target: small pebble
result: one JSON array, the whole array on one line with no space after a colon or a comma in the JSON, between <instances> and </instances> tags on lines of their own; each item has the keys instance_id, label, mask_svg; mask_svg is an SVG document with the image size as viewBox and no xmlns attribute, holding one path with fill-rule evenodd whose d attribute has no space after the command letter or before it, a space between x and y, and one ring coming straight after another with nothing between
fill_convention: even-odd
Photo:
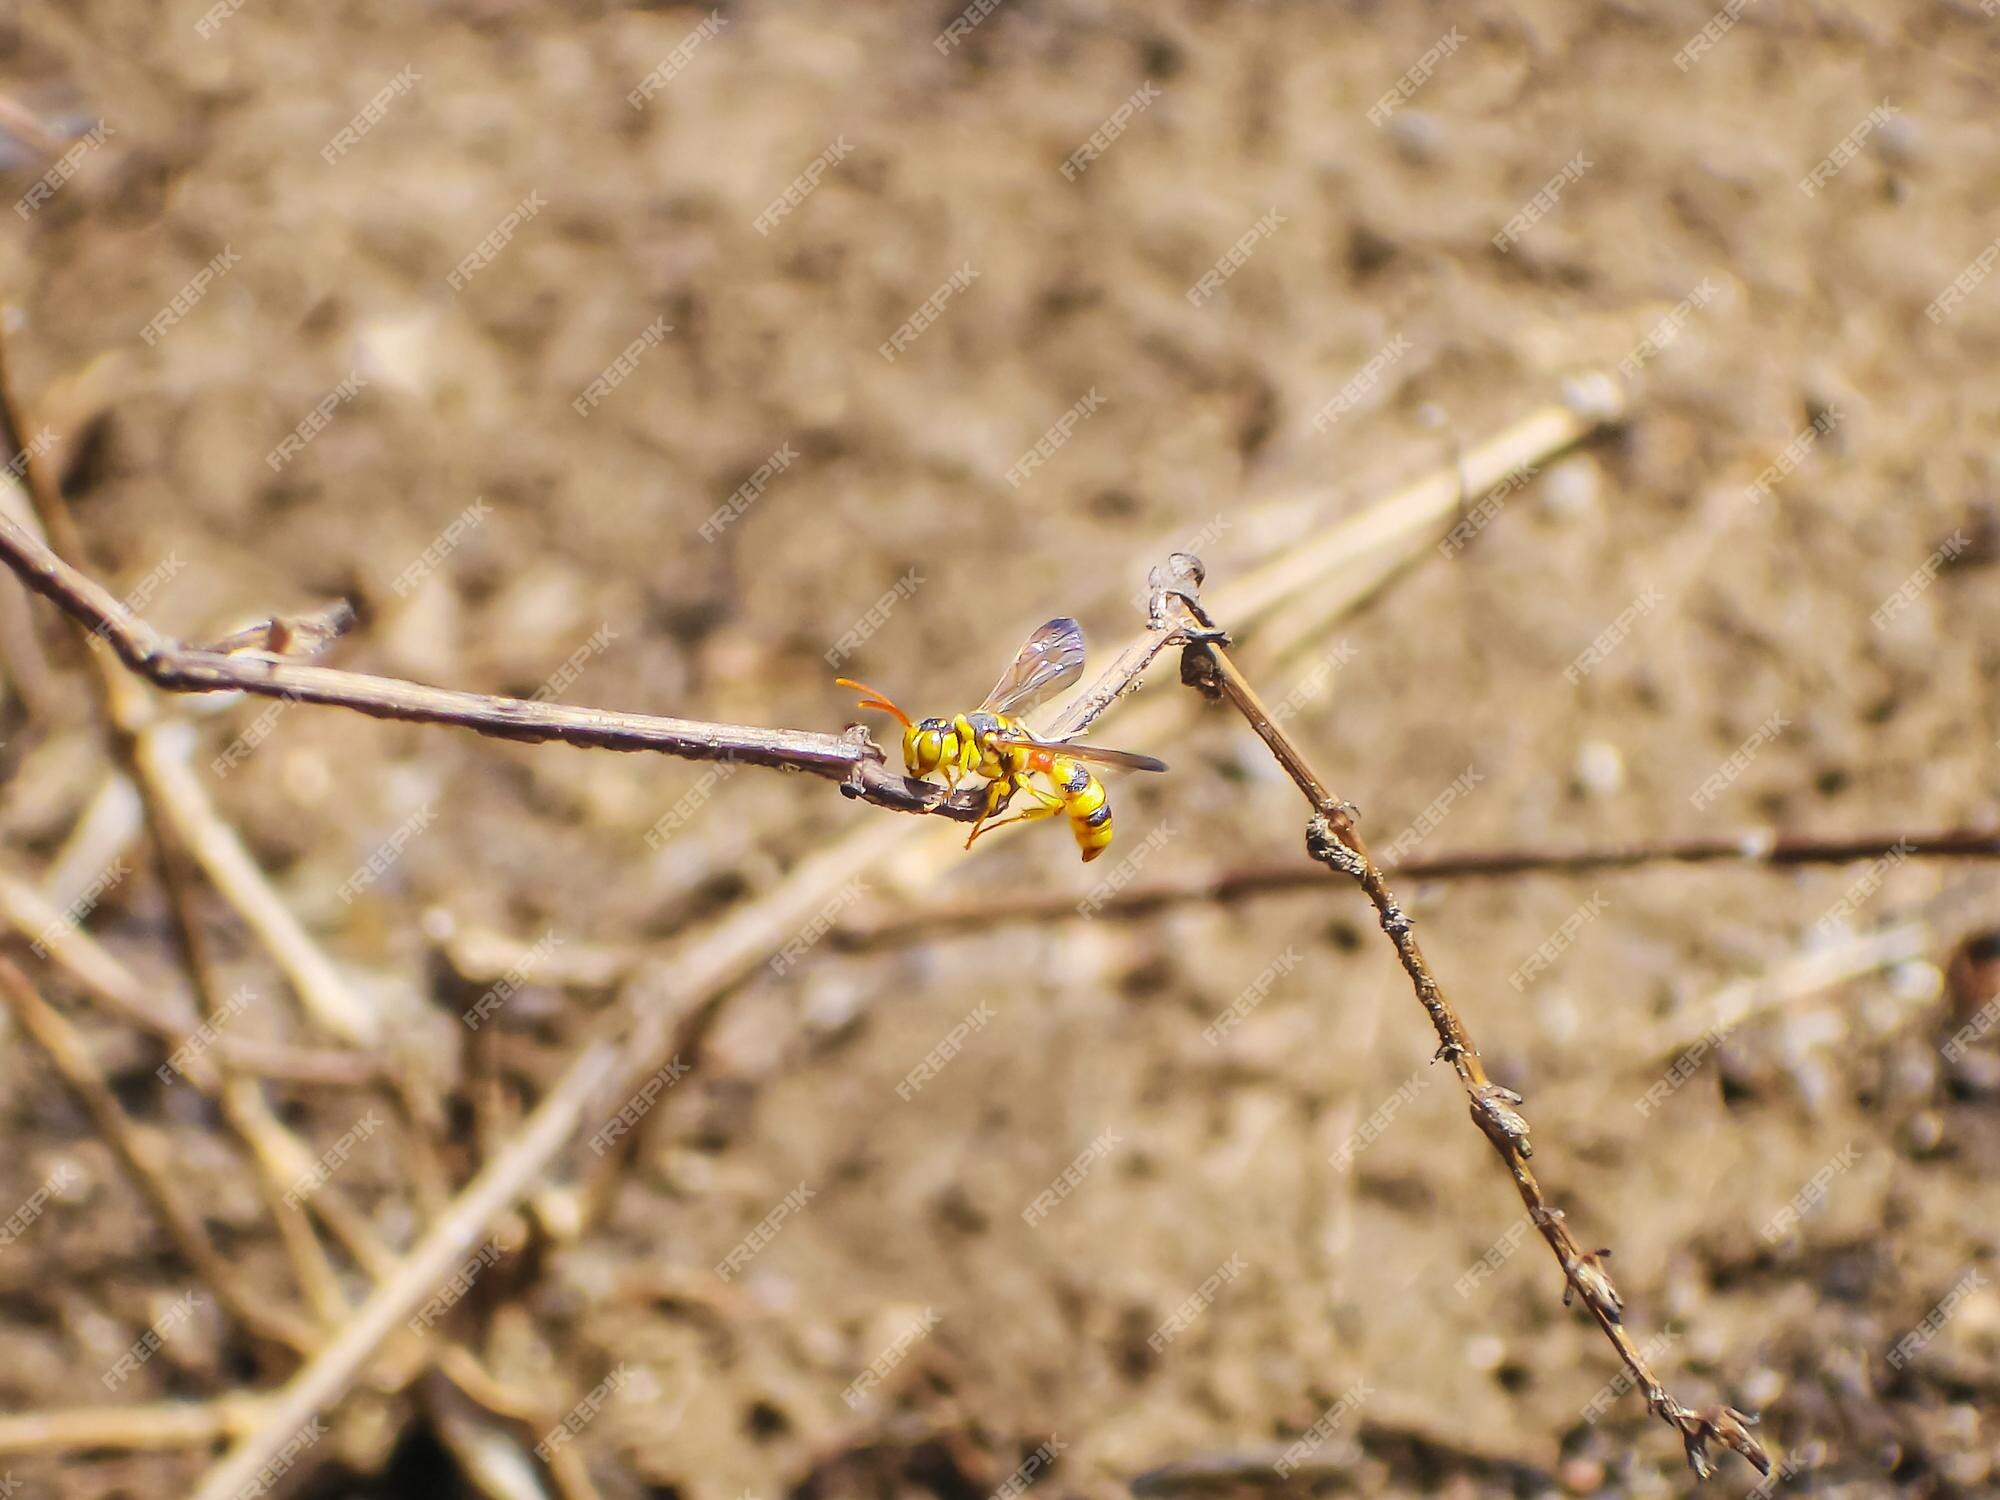
<instances>
[{"instance_id":1,"label":"small pebble","mask_svg":"<svg viewBox=\"0 0 2000 1500\"><path fill-rule=\"evenodd\" d=\"M1545 511L1559 519L1574 520L1589 516L1598 509L1602 490L1601 474L1597 461L1587 456L1578 456L1561 461L1548 471L1541 486L1540 495Z\"/></svg>"},{"instance_id":2,"label":"small pebble","mask_svg":"<svg viewBox=\"0 0 2000 1500\"><path fill-rule=\"evenodd\" d=\"M1564 1461L1559 1472L1560 1482L1565 1493L1576 1495L1593 1494L1604 1485L1606 1477L1605 1466L1597 1460L1584 1457L1573 1457Z\"/></svg>"},{"instance_id":3,"label":"small pebble","mask_svg":"<svg viewBox=\"0 0 2000 1500\"><path fill-rule=\"evenodd\" d=\"M1621 752L1607 741L1594 740L1583 743L1578 749L1574 770L1575 780L1585 792L1594 796L1609 796L1621 790L1625 784L1625 766Z\"/></svg>"},{"instance_id":4,"label":"small pebble","mask_svg":"<svg viewBox=\"0 0 2000 1500\"><path fill-rule=\"evenodd\" d=\"M1405 110L1395 114L1390 123L1390 135L1399 153L1410 163L1426 164L1437 160L1442 153L1445 142L1445 131L1435 116L1423 110Z\"/></svg>"},{"instance_id":5,"label":"small pebble","mask_svg":"<svg viewBox=\"0 0 2000 1500\"><path fill-rule=\"evenodd\" d=\"M1912 1153L1916 1155L1928 1155L1934 1153L1943 1142L1945 1133L1943 1119L1936 1110L1923 1110L1912 1117L1906 1128L1906 1138Z\"/></svg>"}]
</instances>

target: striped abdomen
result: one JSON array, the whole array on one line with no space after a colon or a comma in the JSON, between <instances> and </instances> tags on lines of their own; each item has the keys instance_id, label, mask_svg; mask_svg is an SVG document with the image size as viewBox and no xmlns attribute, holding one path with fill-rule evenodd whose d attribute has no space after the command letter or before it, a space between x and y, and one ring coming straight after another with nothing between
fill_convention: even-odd
<instances>
[{"instance_id":1,"label":"striped abdomen","mask_svg":"<svg viewBox=\"0 0 2000 1500\"><path fill-rule=\"evenodd\" d=\"M1112 814L1102 782L1082 762L1057 753L1052 759L1049 773L1064 804L1064 808L1085 863L1095 859L1110 844L1113 835Z\"/></svg>"}]
</instances>

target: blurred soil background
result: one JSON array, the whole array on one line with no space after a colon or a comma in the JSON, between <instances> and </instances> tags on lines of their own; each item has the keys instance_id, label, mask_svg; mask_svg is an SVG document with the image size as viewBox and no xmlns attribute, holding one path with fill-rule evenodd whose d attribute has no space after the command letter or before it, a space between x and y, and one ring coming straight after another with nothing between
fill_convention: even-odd
<instances>
[{"instance_id":1,"label":"blurred soil background","mask_svg":"<svg viewBox=\"0 0 2000 1500\"><path fill-rule=\"evenodd\" d=\"M1624 426L1542 470L1460 557L1424 559L1331 633L1280 659L1246 633L1239 659L1275 702L1345 641L1353 657L1291 722L1382 847L1470 767L1479 777L1422 850L1738 832L1887 832L1995 822L2000 286L1935 325L1923 310L2000 230L2000 22L1973 4L1759 4L1688 70L1673 57L1715 12L1700 3L1002 5L945 55L949 4L734 6L643 110L626 96L711 13L679 6L246 2L201 37L198 1L75 0L0 16L0 91L44 117L112 128L50 202L0 234L17 384L58 448L93 573L121 593L176 558L145 618L192 640L345 594L363 613L339 666L524 696L608 627L563 702L833 731L856 716L822 654L912 569L922 580L843 667L925 713L969 706L1037 622L1074 613L1101 649L1131 633L1147 567L1193 536L1220 584L1618 361L1703 283L1714 293L1628 388ZM1370 1495L1675 1495L1694 1489L1672 1436L1629 1394L1593 1425L1579 1414L1619 1368L1532 1237L1470 1296L1453 1285L1521 1216L1361 898L1325 882L1229 906L1185 904L1144 920L1000 924L871 949L825 940L790 974L752 979L589 1234L542 1223L462 1333L558 1415L620 1363L644 1372L578 1439L605 1500L991 1494L1052 1433L1065 1448L1036 1493L1112 1497L1149 1469L1287 1443L1359 1381L1373 1392L1291 1489ZM1678 867L1429 886L1394 881L1496 1077L1526 1094L1540 1176L1584 1245L1611 1245L1629 1326L1680 1396L1762 1411L1767 1443L1811 1462L1779 1494L1974 1496L2000 1487L2000 1296L1987 1285L1900 1371L1885 1356L1971 1270L1995 1277L2000 1091L1992 1037L1955 1065L1938 1048L1997 988L1945 978L1955 935L2000 921L2000 878L1978 865L1910 861L1889 871L1852 926L1948 910L1929 946L1889 969L1759 1000L1714 1057L1648 1116L1634 1103L1713 1022L1726 986L1790 970L1863 868ZM642 837L706 772L659 757L525 747L298 707L214 794L294 910L449 1094L453 1182L477 1169L461 1010L545 933L566 952L503 1012L510 1109L529 1109L632 965L876 818L814 778L731 775L657 852ZM269 1390L290 1373L210 1305L111 1397L98 1377L191 1282L147 1209L25 1036L0 1051L0 1206L70 1166L78 1183L0 1255L0 1407L13 1412ZM1059 825L1012 831L943 860L963 829L921 827L844 920L875 921L920 898L1075 893L1164 827L1149 874L1304 858L1299 798L1240 722L1175 690L1165 663L1140 699L1183 697L1163 776L1114 786L1121 843L1086 872ZM128 1110L170 1131L181 1177L245 1279L292 1297L279 1239L212 1106L153 1077L160 1054L12 946L96 1045ZM60 679L51 713L4 702L5 862L42 881L110 771L74 640L34 606ZM369 1394L335 1412L307 1496L469 1495L420 1410ZM210 1460L201 1450L6 1457L28 1496L183 1494ZM182 992L161 891L139 859L87 926L152 983ZM393 1116L339 1177L397 1246L423 1222L406 1125ZM271 1086L284 1119L329 1145L370 1102L353 1091ZM212 897L206 911L225 975L285 1000L264 952ZM709 1269L800 1181L817 1196L729 1286ZM983 996L995 1013L940 1079L905 1102L894 1087ZM839 1394L925 1308L939 1323L859 1411ZM1018 492L1001 476L1087 390L1105 403ZM1020 1211L1106 1129L1123 1143L1037 1228ZM1646 589L1664 599L1579 686L1562 669ZM367 383L279 473L265 455L352 371ZM877 346L966 263L978 276L893 364ZM696 530L782 444L798 457L712 544ZM1311 416L1399 334L1410 350L1325 434ZM1508 254L1491 237L1579 153L1591 165ZM658 318L673 329L586 418L572 400ZM1386 126L1366 111L1452 27L1463 41ZM1073 183L1060 164L1148 81L1161 93ZM351 906L340 883L424 806L435 821ZM241 259L152 347L139 332L225 246ZM1760 505L1742 490L1804 428L1831 411L1831 433ZM1710 807L1688 797L1772 713L1788 725ZM1796 183L1885 98L1897 112L1815 196ZM1184 291L1271 210L1284 221L1204 306ZM1870 615L1957 532L1972 544L1885 630ZM1288 950L1300 961L1218 1048L1202 1029ZM1593 895L1604 910L1525 991L1507 976ZM751 221L835 140L848 153L767 237ZM457 293L452 268L531 193L547 204ZM1761 1228L1848 1146L1858 1158L1777 1246ZM1164 1350L1147 1338L1232 1255L1246 1269ZM476 499L492 509L407 597L394 581ZM1424 1087L1347 1172L1328 1158L1413 1076ZM334 163L320 149L406 66L417 81ZM203 767L265 704L195 703ZM311 1039L292 1005L246 1013L245 1034ZM1708 1493L1743 1494L1755 1476L1731 1456ZM16 150L10 203L48 164Z\"/></svg>"}]
</instances>

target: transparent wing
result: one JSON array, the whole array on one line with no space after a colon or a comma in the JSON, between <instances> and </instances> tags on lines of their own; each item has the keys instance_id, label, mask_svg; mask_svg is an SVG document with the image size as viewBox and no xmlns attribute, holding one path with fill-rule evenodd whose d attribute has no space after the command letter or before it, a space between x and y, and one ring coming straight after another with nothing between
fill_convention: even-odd
<instances>
[{"instance_id":1,"label":"transparent wing","mask_svg":"<svg viewBox=\"0 0 2000 1500\"><path fill-rule=\"evenodd\" d=\"M1056 750L1075 759L1099 763L1109 766L1162 773L1168 769L1165 763L1151 756L1071 741L1055 741L1024 737L994 735L990 742L996 745L1013 748L1042 748Z\"/></svg>"},{"instance_id":2,"label":"transparent wing","mask_svg":"<svg viewBox=\"0 0 2000 1500\"><path fill-rule=\"evenodd\" d=\"M977 711L1005 714L1024 712L1074 683L1081 675L1084 659L1084 647L1080 625L1072 618L1056 618L1042 625L1027 641Z\"/></svg>"}]
</instances>

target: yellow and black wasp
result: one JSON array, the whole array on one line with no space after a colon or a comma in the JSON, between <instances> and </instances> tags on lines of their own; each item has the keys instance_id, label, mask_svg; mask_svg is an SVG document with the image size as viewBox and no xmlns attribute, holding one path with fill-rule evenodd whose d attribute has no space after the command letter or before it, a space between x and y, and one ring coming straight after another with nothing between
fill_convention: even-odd
<instances>
[{"instance_id":1,"label":"yellow and black wasp","mask_svg":"<svg viewBox=\"0 0 2000 1500\"><path fill-rule=\"evenodd\" d=\"M941 770L949 786L974 773L989 780L986 807L965 843L967 848L983 833L1007 824L1066 813L1085 862L1096 859L1112 841L1112 816L1103 785L1084 762L1156 772L1167 770L1164 763L1149 756L1035 735L1018 716L1074 683L1083 672L1083 635L1076 620L1057 617L1034 632L978 708L952 717L912 721L885 693L844 677L835 681L869 695L858 706L889 712L904 726L902 747L908 773L919 778ZM1019 790L1035 798L1035 805L1008 818L992 821ZM1046 790L1030 777L1046 778Z\"/></svg>"}]
</instances>

